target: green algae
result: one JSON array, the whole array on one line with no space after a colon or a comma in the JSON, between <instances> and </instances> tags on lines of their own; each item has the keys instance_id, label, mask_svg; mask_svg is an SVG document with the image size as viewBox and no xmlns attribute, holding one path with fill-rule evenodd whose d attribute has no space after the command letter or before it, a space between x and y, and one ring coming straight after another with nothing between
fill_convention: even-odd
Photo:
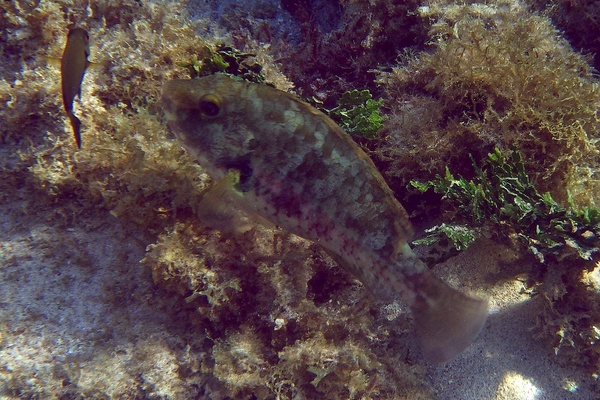
<instances>
[{"instance_id":1,"label":"green algae","mask_svg":"<svg viewBox=\"0 0 600 400\"><path fill-rule=\"evenodd\" d=\"M499 149L495 150L480 167L473 160L474 178L455 177L447 167L445 176L438 175L435 180L424 182L411 181L411 185L421 191L425 191L431 188L435 193L442 194L442 200L449 202L468 220L480 224L487 222L493 222L501 232L506 226L526 243L529 250L543 263L546 256L552 255L556 259L563 260L571 256L577 256L585 260L597 259L596 253L600 252L600 210L592 207L577 208L571 201L569 208L562 207L549 192L540 193L532 183L525 169L523 158L521 152L513 151L508 155L504 155Z\"/></svg>"},{"instance_id":2,"label":"green algae","mask_svg":"<svg viewBox=\"0 0 600 400\"><path fill-rule=\"evenodd\" d=\"M597 347L600 318L600 308L597 304L600 297L600 287L590 279L600 259L600 210L593 207L578 207L571 201L568 207L564 207L554 200L549 192L540 193L530 180L521 153L515 150L506 155L496 148L480 166L473 160L475 175L472 179L455 177L447 167L446 173L426 182L411 181L411 185L421 191L431 190L442 195L442 202L448 203L472 226L492 232L503 242L514 240L535 259L535 270L528 271L533 295L540 295L544 300L545 307L537 319L535 330L538 336L549 340L557 354L569 358L572 363L585 366L592 376L600 371L600 353ZM430 245L439 240L439 236L430 235L415 244Z\"/></svg>"},{"instance_id":3,"label":"green algae","mask_svg":"<svg viewBox=\"0 0 600 400\"><path fill-rule=\"evenodd\" d=\"M379 110L383 104L383 100L374 100L370 91L366 89L364 90L356 90L345 92L340 98L336 107L328 112L331 117L338 123L341 128L351 135L357 135L368 139L372 139L376 138L379 131L383 126L384 118Z\"/></svg>"},{"instance_id":4,"label":"green algae","mask_svg":"<svg viewBox=\"0 0 600 400\"><path fill-rule=\"evenodd\" d=\"M178 63L179 66L187 69L191 78L197 78L218 73L226 73L256 83L265 83L266 79L262 71L262 65L255 60L256 54L252 53L245 53L231 46L222 44L218 44L214 50L209 47L204 47L199 55L193 54L190 61Z\"/></svg>"},{"instance_id":5,"label":"green algae","mask_svg":"<svg viewBox=\"0 0 600 400\"><path fill-rule=\"evenodd\" d=\"M465 174L470 170L469 153L479 162L496 146L504 149L519 148L532 180L542 192L549 191L558 202L567 203L569 192L577 205L594 205L600 191L595 189L595 175L600 165L595 145L600 127L597 111L600 100L600 86L585 57L575 52L546 17L533 14L509 1L490 4L457 5L436 3L419 9L420 15L430 21L429 48L424 51L405 51L390 73L382 70L377 81L385 87L384 102L391 108L383 134L385 141L377 150L389 165L388 175L403 181L400 185L405 186L411 179L427 180L443 173L447 164L453 171Z\"/></svg>"}]
</instances>

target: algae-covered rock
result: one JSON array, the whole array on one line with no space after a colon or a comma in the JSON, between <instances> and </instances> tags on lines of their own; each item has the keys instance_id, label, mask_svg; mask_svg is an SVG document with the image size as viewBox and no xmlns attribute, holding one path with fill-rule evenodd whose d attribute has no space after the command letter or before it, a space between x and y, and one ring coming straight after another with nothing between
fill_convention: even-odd
<instances>
[{"instance_id":1,"label":"algae-covered rock","mask_svg":"<svg viewBox=\"0 0 600 400\"><path fill-rule=\"evenodd\" d=\"M401 347L405 314L392 322L385 319L385 314L372 305L364 289L340 270L312 244L300 238L259 226L237 237L228 237L216 232L179 224L171 231L160 236L156 244L151 245L142 263L152 269L155 282L181 294L196 311L194 327L212 341L211 353L213 361L208 370L237 397L254 396L267 399L275 395L284 398L360 398L376 396L383 398L427 398L429 391L420 381L421 368L404 363Z\"/></svg>"},{"instance_id":2,"label":"algae-covered rock","mask_svg":"<svg viewBox=\"0 0 600 400\"><path fill-rule=\"evenodd\" d=\"M595 145L600 127L597 112L600 101L600 89L586 58L575 52L546 17L533 14L522 5L507 1L488 4L456 5L452 4L424 6L419 9L420 16L431 21L430 47L427 51L407 53L402 57L399 65L379 75L379 82L385 86L387 94L383 101L391 107L381 154L391 164L388 173L404 182L407 178L442 173L445 167L463 173L469 170L468 153L473 154L478 161L496 146L505 149L515 147L524 152L526 165L540 191L550 191L560 202L566 202L568 190L578 204L596 204L600 195L594 179L599 161Z\"/></svg>"}]
</instances>

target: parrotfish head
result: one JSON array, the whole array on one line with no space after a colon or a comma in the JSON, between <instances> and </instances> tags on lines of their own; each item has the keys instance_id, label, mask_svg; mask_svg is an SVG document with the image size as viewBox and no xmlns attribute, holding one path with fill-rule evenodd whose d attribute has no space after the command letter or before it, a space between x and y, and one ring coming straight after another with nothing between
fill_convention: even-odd
<instances>
[{"instance_id":1,"label":"parrotfish head","mask_svg":"<svg viewBox=\"0 0 600 400\"><path fill-rule=\"evenodd\" d=\"M247 127L249 120L258 118L259 113L255 110L256 102L249 101L247 90L252 90L244 81L236 81L224 75L214 75L191 80L174 80L166 82L163 87L162 101L169 127L187 150L194 156L213 178L221 178L229 168L239 168L236 163L249 157L258 144L252 130Z\"/></svg>"}]
</instances>

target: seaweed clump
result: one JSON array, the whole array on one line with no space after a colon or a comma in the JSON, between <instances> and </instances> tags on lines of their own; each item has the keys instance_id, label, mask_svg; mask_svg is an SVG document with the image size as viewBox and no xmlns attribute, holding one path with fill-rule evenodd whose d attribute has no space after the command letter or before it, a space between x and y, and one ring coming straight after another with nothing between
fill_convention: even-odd
<instances>
[{"instance_id":1,"label":"seaweed clump","mask_svg":"<svg viewBox=\"0 0 600 400\"><path fill-rule=\"evenodd\" d=\"M196 78L209 75L216 73L226 73L231 75L240 77L251 82L258 83L265 83L266 78L262 72L262 65L255 60L256 54L252 53L244 53L230 46L219 44L214 50L207 46L202 51L200 55L194 54L190 61L179 63L179 66L188 69L191 78Z\"/></svg>"},{"instance_id":2,"label":"seaweed clump","mask_svg":"<svg viewBox=\"0 0 600 400\"><path fill-rule=\"evenodd\" d=\"M79 3L64 8L60 2L44 2L37 6L25 7L23 2L5 3L12 31L20 34L9 38L3 45L14 62L3 64L3 68L14 67L14 71L3 71L0 77L0 87L9 107L0 111L7 121L0 133L0 141L17 149L8 155L4 171L11 170L12 181L17 180L48 196L39 198L58 205L57 215L66 226L74 222L81 209L72 205L99 206L148 228L161 230L161 224L179 214L191 213L190 207L208 179L183 151L175 139L166 137L157 104L163 80L180 76L184 72L174 67L174 61L212 43L193 34L198 25L180 21L179 15L156 8L139 7L136 2L124 3L110 1L95 5L92 10ZM91 61L95 63L86 74L82 87L81 101L74 102L82 121L83 149L74 152L61 104L59 67L44 59L60 56L66 40L67 21L83 27L90 33ZM117 9L121 9L120 19L111 19Z\"/></svg>"},{"instance_id":3,"label":"seaweed clump","mask_svg":"<svg viewBox=\"0 0 600 400\"><path fill-rule=\"evenodd\" d=\"M568 209L559 205L548 192L540 193L528 177L522 155L516 150L505 156L497 148L480 167L474 161L475 178L455 177L447 167L445 174L427 182L411 181L411 185L421 191L432 190L436 193L443 195L442 200L460 217L470 222L474 227L492 232L507 241L512 241L519 247L528 251L536 268L526 272L530 275L529 286L533 287L532 294L541 296L544 300L543 312L537 317L536 332L551 343L557 354L575 364L584 366L595 376L600 375L600 353L598 346L600 339L600 282L597 277L600 263L600 210L592 207L576 207L571 201Z\"/></svg>"},{"instance_id":4,"label":"seaweed clump","mask_svg":"<svg viewBox=\"0 0 600 400\"><path fill-rule=\"evenodd\" d=\"M479 162L494 148L516 148L523 152L524 163L534 183L542 192L549 191L558 202L566 203L569 190L575 203L593 205L600 199L600 189L595 172L600 160L595 145L600 127L597 111L600 100L600 88L586 57L577 54L546 17L533 14L522 6L512 2L500 2L492 4L449 5L434 4L419 8L420 15L433 21L429 30L430 50L421 52L405 52L391 72L380 72L378 82L386 87L385 104L391 107L384 130L385 138L378 151L379 157L386 162L386 175L397 180L402 187L411 179L428 180L446 168L468 175L470 168L469 153Z\"/></svg>"},{"instance_id":5,"label":"seaweed clump","mask_svg":"<svg viewBox=\"0 0 600 400\"><path fill-rule=\"evenodd\" d=\"M240 236L230 237L217 231L202 229L194 225L179 223L161 235L156 243L150 246L142 263L152 269L155 281L164 287L185 297L195 316L191 316L196 329L204 331L207 339L202 349L211 361L202 364L201 371L213 375L234 398L343 398L356 399L368 397L404 399L431 399L430 390L420 381L424 368L405 364L403 352L389 351L407 338L399 333L410 328L400 319L391 322L383 311L372 308L366 292L322 254L316 245L287 233L258 226ZM323 291L323 282L329 282L328 291Z\"/></svg>"},{"instance_id":6,"label":"seaweed clump","mask_svg":"<svg viewBox=\"0 0 600 400\"><path fill-rule=\"evenodd\" d=\"M348 133L370 139L374 139L383 125L384 118L380 111L383 101L380 99L375 101L369 90L356 90L345 92L339 100L338 106L328 112L331 117Z\"/></svg>"},{"instance_id":7,"label":"seaweed clump","mask_svg":"<svg viewBox=\"0 0 600 400\"><path fill-rule=\"evenodd\" d=\"M199 12L203 11L215 19L216 24L226 29L236 47L246 51L250 48L264 47L278 60L282 70L296 85L297 93L304 98L313 98L328 108L334 107L337 99L345 92L360 88L366 88L377 95L380 89L374 84L371 70L382 64L393 62L399 50L420 42L425 36L422 22L414 12L420 3L413 0L400 2L391 0L354 1L261 0L245 2L227 2L215 13L206 2L196 2L193 7Z\"/></svg>"}]
</instances>

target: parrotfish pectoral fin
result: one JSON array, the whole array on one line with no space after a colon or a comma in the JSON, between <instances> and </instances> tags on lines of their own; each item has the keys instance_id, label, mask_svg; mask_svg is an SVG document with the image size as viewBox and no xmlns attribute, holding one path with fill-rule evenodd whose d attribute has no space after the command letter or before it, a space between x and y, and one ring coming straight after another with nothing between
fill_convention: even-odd
<instances>
[{"instance_id":1,"label":"parrotfish pectoral fin","mask_svg":"<svg viewBox=\"0 0 600 400\"><path fill-rule=\"evenodd\" d=\"M249 230L251 227L242 217L239 211L234 208L235 197L242 195L234 189L240 178L240 172L236 170L229 170L227 174L204 192L196 210L196 214L202 223L210 227L226 233L238 234Z\"/></svg>"},{"instance_id":2,"label":"parrotfish pectoral fin","mask_svg":"<svg viewBox=\"0 0 600 400\"><path fill-rule=\"evenodd\" d=\"M468 347L477 336L483 327L487 317L488 311L487 301L472 298L447 285L432 274L427 274L426 282L412 307L416 325L416 332L419 337L425 357L432 362L446 362L457 356Z\"/></svg>"},{"instance_id":3,"label":"parrotfish pectoral fin","mask_svg":"<svg viewBox=\"0 0 600 400\"><path fill-rule=\"evenodd\" d=\"M236 189L240 181L240 171L235 169L230 169L225 176L204 192L197 209L196 214L202 223L210 227L229 234L240 234L249 230L258 223L269 227L274 225L244 207L244 194Z\"/></svg>"}]
</instances>

